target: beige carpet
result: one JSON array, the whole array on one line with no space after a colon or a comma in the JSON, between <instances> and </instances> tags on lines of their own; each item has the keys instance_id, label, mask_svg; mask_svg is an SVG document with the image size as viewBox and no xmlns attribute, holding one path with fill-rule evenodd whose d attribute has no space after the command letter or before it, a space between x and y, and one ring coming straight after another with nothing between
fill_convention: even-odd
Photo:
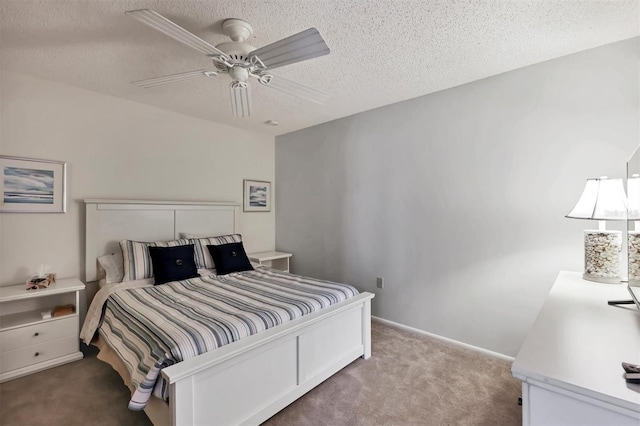
<instances>
[{"instance_id":1,"label":"beige carpet","mask_svg":"<svg viewBox=\"0 0 640 426\"><path fill-rule=\"evenodd\" d=\"M374 322L372 326L373 344L373 356L367 361L359 359L266 422L267 426L298 425L515 425L521 425L521 409L517 403L520 392L519 382L511 377L509 363L466 350L434 339ZM118 375L107 365L96 359L94 351L90 351L83 360L0 384L0 425L150 425L148 418L142 412L132 412L127 409L128 392Z\"/></svg>"}]
</instances>

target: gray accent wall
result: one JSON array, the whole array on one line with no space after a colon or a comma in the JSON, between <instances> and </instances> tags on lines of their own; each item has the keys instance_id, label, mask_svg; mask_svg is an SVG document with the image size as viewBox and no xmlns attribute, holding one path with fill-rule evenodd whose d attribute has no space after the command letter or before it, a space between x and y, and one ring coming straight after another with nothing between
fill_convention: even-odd
<instances>
[{"instance_id":1,"label":"gray accent wall","mask_svg":"<svg viewBox=\"0 0 640 426\"><path fill-rule=\"evenodd\" d=\"M601 176L624 177L626 161L639 142L638 38L575 54L277 137L275 151L276 248L293 253L292 272L354 284L361 290L375 292L373 315L503 354L515 356L560 270L583 270L583 229L597 227L597 223L564 218L579 198L587 178ZM376 277L384 277L384 289L376 288ZM624 229L623 223L609 223L609 229Z\"/></svg>"}]
</instances>

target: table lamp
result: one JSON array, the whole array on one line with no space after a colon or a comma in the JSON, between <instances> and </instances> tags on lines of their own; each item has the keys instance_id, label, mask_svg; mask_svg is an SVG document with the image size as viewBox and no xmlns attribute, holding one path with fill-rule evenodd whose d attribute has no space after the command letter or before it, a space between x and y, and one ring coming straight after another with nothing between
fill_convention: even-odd
<instances>
[{"instance_id":1,"label":"table lamp","mask_svg":"<svg viewBox=\"0 0 640 426\"><path fill-rule=\"evenodd\" d=\"M587 280L606 283L621 283L619 259L621 248L621 231L614 231L606 230L606 221L621 221L626 220L626 197L621 179L608 179L605 175L604 177L588 179L584 190L577 204L566 217L570 218L599 220L598 230L584 230L584 237L585 253L583 278Z\"/></svg>"}]
</instances>

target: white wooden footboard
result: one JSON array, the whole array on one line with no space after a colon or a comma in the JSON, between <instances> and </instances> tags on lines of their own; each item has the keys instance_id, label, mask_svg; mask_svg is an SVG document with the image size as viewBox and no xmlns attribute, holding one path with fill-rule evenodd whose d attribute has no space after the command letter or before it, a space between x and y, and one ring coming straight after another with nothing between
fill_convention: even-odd
<instances>
[{"instance_id":1,"label":"white wooden footboard","mask_svg":"<svg viewBox=\"0 0 640 426\"><path fill-rule=\"evenodd\" d=\"M370 358L371 352L370 303L375 294L363 293L354 298L291 322L274 328L162 370L162 375L170 383L170 408L173 425L255 425L264 421L359 357Z\"/></svg>"}]
</instances>

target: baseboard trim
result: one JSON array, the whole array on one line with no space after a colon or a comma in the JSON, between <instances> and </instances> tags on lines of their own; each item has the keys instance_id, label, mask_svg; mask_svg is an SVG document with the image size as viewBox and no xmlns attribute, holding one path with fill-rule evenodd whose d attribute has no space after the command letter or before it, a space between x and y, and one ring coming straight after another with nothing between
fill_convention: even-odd
<instances>
[{"instance_id":1,"label":"baseboard trim","mask_svg":"<svg viewBox=\"0 0 640 426\"><path fill-rule=\"evenodd\" d=\"M372 316L372 320L391 326L435 338L452 344L461 347L471 350L496 358L510 362L514 362L514 357L492 351L472 345L452 339L399 323L378 317Z\"/></svg>"}]
</instances>

